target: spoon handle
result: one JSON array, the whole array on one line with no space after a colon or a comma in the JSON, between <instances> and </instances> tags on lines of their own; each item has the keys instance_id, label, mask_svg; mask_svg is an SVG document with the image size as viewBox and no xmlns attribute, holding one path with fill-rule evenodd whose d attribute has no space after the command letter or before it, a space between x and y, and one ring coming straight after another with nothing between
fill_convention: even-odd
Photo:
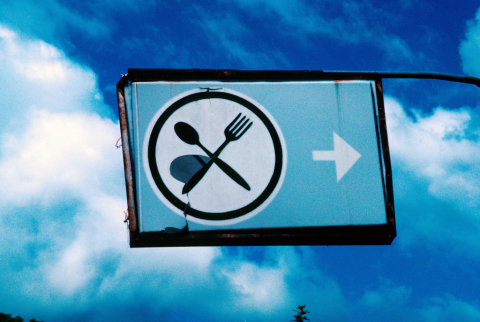
<instances>
[{"instance_id":1,"label":"spoon handle","mask_svg":"<svg viewBox=\"0 0 480 322\"><path fill-rule=\"evenodd\" d=\"M215 161L226 146L231 142L227 138L224 142L217 150L213 155L207 164L196 173L184 186L182 190L182 194L185 194L191 191L204 176L208 171L211 166Z\"/></svg>"}]
</instances>

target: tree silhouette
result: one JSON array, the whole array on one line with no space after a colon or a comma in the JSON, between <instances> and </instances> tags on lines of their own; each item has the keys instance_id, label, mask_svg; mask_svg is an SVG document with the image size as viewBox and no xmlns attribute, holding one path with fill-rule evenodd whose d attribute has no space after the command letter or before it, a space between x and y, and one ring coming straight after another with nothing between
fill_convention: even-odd
<instances>
[{"instance_id":1,"label":"tree silhouette","mask_svg":"<svg viewBox=\"0 0 480 322\"><path fill-rule=\"evenodd\" d=\"M8 314L0 313L0 322L24 322L23 318L22 318L18 316L14 318L12 318L11 314ZM42 321L38 321L34 319L32 319L28 322L44 322Z\"/></svg>"},{"instance_id":2,"label":"tree silhouette","mask_svg":"<svg viewBox=\"0 0 480 322\"><path fill-rule=\"evenodd\" d=\"M294 316L294 320L292 320L290 321L299 322L306 321L310 321L306 316L306 314L310 313L310 311L306 311L304 310L306 305L298 305L297 309L293 310L298 313Z\"/></svg>"}]
</instances>

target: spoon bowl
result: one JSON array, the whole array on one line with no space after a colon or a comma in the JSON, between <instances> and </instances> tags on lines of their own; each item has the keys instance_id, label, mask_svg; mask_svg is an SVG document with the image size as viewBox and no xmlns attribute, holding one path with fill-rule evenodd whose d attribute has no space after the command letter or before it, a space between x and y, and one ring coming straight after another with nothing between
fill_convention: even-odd
<instances>
[{"instance_id":1,"label":"spoon bowl","mask_svg":"<svg viewBox=\"0 0 480 322\"><path fill-rule=\"evenodd\" d=\"M198 132L190 125L184 122L179 122L175 124L174 129L178 137L183 141L188 144L192 145L196 145L200 144Z\"/></svg>"}]
</instances>

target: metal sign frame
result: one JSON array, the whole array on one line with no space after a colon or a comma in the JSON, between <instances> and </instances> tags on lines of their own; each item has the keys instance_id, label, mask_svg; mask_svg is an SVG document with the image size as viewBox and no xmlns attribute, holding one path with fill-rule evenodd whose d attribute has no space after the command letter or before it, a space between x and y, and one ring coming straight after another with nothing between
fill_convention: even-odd
<instances>
[{"instance_id":1,"label":"metal sign frame","mask_svg":"<svg viewBox=\"0 0 480 322\"><path fill-rule=\"evenodd\" d=\"M128 226L130 234L130 247L212 246L273 245L387 245L391 244L396 235L395 215L391 164L388 143L383 96L382 77L393 77L394 74L386 74L367 72L335 72L313 71L265 71L211 70L137 69L129 69L127 75L123 75L117 86L117 94L122 140L128 207ZM385 191L387 222L382 225L366 225L318 227L254 229L244 230L187 231L170 234L158 232L139 232L136 193L136 184L134 166L129 137L127 115L125 101L125 86L132 82L169 81L175 82L192 81L250 82L271 81L320 81L323 80L367 80L375 82L376 93L378 106L377 139L379 145L381 162L385 175L383 179Z\"/></svg>"}]
</instances>

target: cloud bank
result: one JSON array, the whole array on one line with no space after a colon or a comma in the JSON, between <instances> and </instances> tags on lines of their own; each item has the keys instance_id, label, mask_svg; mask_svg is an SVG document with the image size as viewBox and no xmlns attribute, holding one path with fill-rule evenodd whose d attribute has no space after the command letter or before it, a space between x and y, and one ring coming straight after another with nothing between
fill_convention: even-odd
<instances>
[{"instance_id":1,"label":"cloud bank","mask_svg":"<svg viewBox=\"0 0 480 322\"><path fill-rule=\"evenodd\" d=\"M445 109L441 107L436 108L431 115L426 115L419 111L413 111L413 116L408 116L397 100L386 97L386 107L389 133L392 138L390 146L394 156L399 161L397 165L415 173L419 176L428 180L429 184L429 192L436 197L452 201L464 210L469 207L476 208L480 205L480 168L479 164L480 158L480 150L479 129L472 119L475 113L472 109L466 108L455 111Z\"/></svg>"},{"instance_id":2,"label":"cloud bank","mask_svg":"<svg viewBox=\"0 0 480 322\"><path fill-rule=\"evenodd\" d=\"M427 247L435 248L441 245L458 256L476 257L478 253L480 226L479 222L480 204L480 137L478 113L473 109L467 107L456 110L449 110L438 106L429 114L414 110L407 111L398 100L392 97L385 97L390 149L393 163L394 186L398 228L400 232L397 238L400 244L412 246L420 242Z\"/></svg>"},{"instance_id":3,"label":"cloud bank","mask_svg":"<svg viewBox=\"0 0 480 322\"><path fill-rule=\"evenodd\" d=\"M0 295L1 311L49 321L104 321L139 314L147 320L157 320L159 316L182 316L186 319L223 321L235 315L253 319L277 320L290 315L290 310L296 305L293 298L304 297L305 301L309 298L332 298L343 304L343 297L337 285L331 278L301 264L306 255L291 248L279 249L265 261L256 262L242 254L230 255L217 248L128 249L127 229L122 219L126 205L121 152L113 147L119 136L119 121L111 119L111 110L104 104L93 72L69 59L58 49L40 40L25 38L2 26L0 32L0 59L3 70L1 94L9 108L2 116L0 155L0 206L0 232L3 241L0 250L1 283ZM311 275L318 280L313 287L296 275ZM309 289L305 294L298 289Z\"/></svg>"}]
</instances>

